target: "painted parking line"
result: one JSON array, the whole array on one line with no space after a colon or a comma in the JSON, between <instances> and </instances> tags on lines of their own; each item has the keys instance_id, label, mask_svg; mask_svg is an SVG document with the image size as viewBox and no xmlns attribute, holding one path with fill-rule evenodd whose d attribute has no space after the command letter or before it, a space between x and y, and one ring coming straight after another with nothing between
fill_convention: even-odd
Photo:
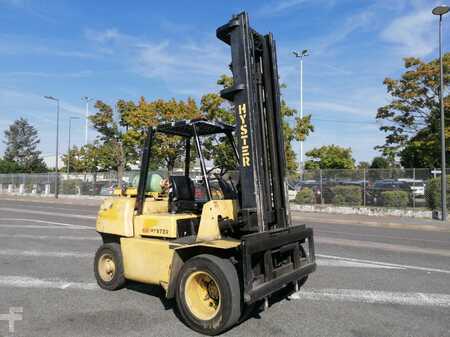
<instances>
[{"instance_id":1,"label":"painted parking line","mask_svg":"<svg viewBox=\"0 0 450 337\"><path fill-rule=\"evenodd\" d=\"M44 251L30 250L8 249L0 249L0 256L20 256L43 257L48 257L65 258L69 257L80 258L92 258L94 253L82 253L66 251Z\"/></svg>"},{"instance_id":2,"label":"painted parking line","mask_svg":"<svg viewBox=\"0 0 450 337\"><path fill-rule=\"evenodd\" d=\"M0 210L1 211L13 212L25 214L30 214L47 215L65 217L73 218L86 219L91 219L95 220L96 216L83 215L79 214L67 213L54 212L50 212L34 210L30 210L13 208L1 207Z\"/></svg>"},{"instance_id":3,"label":"painted parking line","mask_svg":"<svg viewBox=\"0 0 450 337\"><path fill-rule=\"evenodd\" d=\"M391 304L417 306L450 307L450 295L448 294L413 292L391 292L375 290L343 289L337 289L331 288L329 289L305 289L290 296L291 299L322 301L353 302L372 304ZM46 289L73 290L85 290L90 291L101 290L95 282L75 282L59 279L42 279L24 276L0 276L0 287L9 288L31 288Z\"/></svg>"},{"instance_id":4,"label":"painted parking line","mask_svg":"<svg viewBox=\"0 0 450 337\"><path fill-rule=\"evenodd\" d=\"M378 242L345 239L325 237L317 237L314 241L320 244L326 244L342 246L351 247L365 248L396 252L405 253L411 253L431 255L436 255L441 256L450 257L450 249L444 249L426 248L411 246Z\"/></svg>"},{"instance_id":5,"label":"painted parking line","mask_svg":"<svg viewBox=\"0 0 450 337\"><path fill-rule=\"evenodd\" d=\"M84 236L64 236L44 235L40 235L18 234L0 234L0 238L18 239L51 240L64 240L85 241L99 241L101 240L100 236L92 236L88 237Z\"/></svg>"},{"instance_id":6,"label":"painted parking line","mask_svg":"<svg viewBox=\"0 0 450 337\"><path fill-rule=\"evenodd\" d=\"M293 299L323 301L354 302L374 304L393 304L419 306L427 306L450 307L450 294L425 293L417 292L392 292L373 290L341 289L305 289L290 296Z\"/></svg>"},{"instance_id":7,"label":"painted parking line","mask_svg":"<svg viewBox=\"0 0 450 337\"><path fill-rule=\"evenodd\" d=\"M23 276L0 276L0 287L21 288L27 288L60 289L64 290L69 289L94 290L100 289L96 283L75 282L71 282L59 279L41 279Z\"/></svg>"},{"instance_id":8,"label":"painted parking line","mask_svg":"<svg viewBox=\"0 0 450 337\"><path fill-rule=\"evenodd\" d=\"M74 225L74 226L63 227L56 225L20 225L4 224L0 224L0 228L11 228L38 229L62 229L67 230L65 229L72 230L92 230L95 228L83 227L78 227Z\"/></svg>"},{"instance_id":9,"label":"painted parking line","mask_svg":"<svg viewBox=\"0 0 450 337\"><path fill-rule=\"evenodd\" d=\"M408 270L406 269L428 272L432 272L450 274L450 270L439 269L435 268L429 268L417 266L405 265L388 263L376 261L348 258L328 255L318 254L318 259L316 261L319 267L338 267L361 268L380 269L403 270ZM21 256L44 257L69 258L92 258L94 253L82 253L71 251L46 251L30 250L8 249L0 249L0 256ZM89 240L93 240L95 239L90 237ZM72 237L74 240L76 237Z\"/></svg>"},{"instance_id":10,"label":"painted parking line","mask_svg":"<svg viewBox=\"0 0 450 337\"><path fill-rule=\"evenodd\" d=\"M358 268L381 269L389 269L402 270L406 270L406 268L395 266L383 265L371 263L364 262L350 261L335 259L317 259L316 262L319 267L343 267Z\"/></svg>"},{"instance_id":11,"label":"painted parking line","mask_svg":"<svg viewBox=\"0 0 450 337\"><path fill-rule=\"evenodd\" d=\"M398 264L386 262L370 260L351 258L337 256L331 255L319 254L315 255L321 259L317 260L324 259L339 261L346 261L356 263L366 264L370 264L375 266L379 266L392 267L395 269L407 269L428 272L434 272L439 273L450 274L450 270L435 268L416 266L412 265Z\"/></svg>"},{"instance_id":12,"label":"painted parking line","mask_svg":"<svg viewBox=\"0 0 450 337\"><path fill-rule=\"evenodd\" d=\"M55 225L63 227L72 227L90 229L95 229L94 227L90 226L79 225L67 223L57 222L45 220L33 219L13 218L1 218L0 221L0 225L3 225L3 223L7 223L5 224L8 225L12 222L22 222L37 223L41 223L51 225ZM17 225L21 227L21 224Z\"/></svg>"}]
</instances>

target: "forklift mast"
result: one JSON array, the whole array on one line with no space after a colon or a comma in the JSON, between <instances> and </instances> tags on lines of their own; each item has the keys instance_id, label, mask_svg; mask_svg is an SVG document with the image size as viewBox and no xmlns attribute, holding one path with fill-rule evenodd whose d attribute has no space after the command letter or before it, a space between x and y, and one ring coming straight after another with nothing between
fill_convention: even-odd
<instances>
[{"instance_id":1,"label":"forklift mast","mask_svg":"<svg viewBox=\"0 0 450 337\"><path fill-rule=\"evenodd\" d=\"M251 232L257 231L262 232L273 229L289 227L290 223L286 177L286 164L280 98L280 90L276 54L276 45L271 33L264 35L258 33L250 27L247 13L243 12L235 16L226 24L218 28L216 32L217 37L231 47L231 57L232 61L230 66L233 76L233 86L221 91L221 96L233 104L236 115L236 135L240 166L239 164L241 190L240 201L241 214L244 220L243 230Z\"/></svg>"}]
</instances>

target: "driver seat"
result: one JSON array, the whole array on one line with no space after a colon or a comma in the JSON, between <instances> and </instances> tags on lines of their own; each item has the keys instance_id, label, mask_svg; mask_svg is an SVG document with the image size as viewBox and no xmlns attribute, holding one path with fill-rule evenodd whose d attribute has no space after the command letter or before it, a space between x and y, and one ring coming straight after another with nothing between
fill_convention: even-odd
<instances>
[{"instance_id":1,"label":"driver seat","mask_svg":"<svg viewBox=\"0 0 450 337\"><path fill-rule=\"evenodd\" d=\"M169 179L171 187L169 194L169 212L173 213L194 212L198 211L198 206L195 200L195 190L194 185L190 177L186 176L170 176Z\"/></svg>"}]
</instances>

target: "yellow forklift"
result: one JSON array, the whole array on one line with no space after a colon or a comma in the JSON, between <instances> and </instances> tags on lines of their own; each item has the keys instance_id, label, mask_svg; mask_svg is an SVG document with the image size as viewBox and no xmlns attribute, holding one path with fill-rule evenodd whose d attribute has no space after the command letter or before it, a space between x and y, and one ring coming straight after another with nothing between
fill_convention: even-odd
<instances>
[{"instance_id":1,"label":"yellow forklift","mask_svg":"<svg viewBox=\"0 0 450 337\"><path fill-rule=\"evenodd\" d=\"M297 291L316 268L314 251L313 230L303 225L293 225L290 219L285 172L285 155L280 107L280 96L275 45L271 34L262 35L250 28L247 13L240 13L217 29L217 37L231 47L231 63L234 85L222 91L221 96L233 104L236 114L236 125L228 125L218 121L195 120L166 123L149 129L142 153L139 182L137 188L128 188L105 200L99 210L96 227L104 242L95 255L94 270L99 286L110 291L124 287L127 280L162 286L168 299L175 298L180 315L186 325L202 334L216 335L230 328L238 322L246 309L258 304L268 307L270 297L279 292L287 293ZM152 177L149 170L155 136L159 133L183 138L185 146L185 162L184 175L169 177L170 189L164 193L151 186ZM205 138L216 136L228 141L234 152L239 174L234 183L223 175L207 171L203 150ZM195 185L189 174L192 144L198 157L202 174L201 185ZM199 189L206 192L206 201L195 197ZM213 193L213 183L220 193Z\"/></svg>"}]
</instances>

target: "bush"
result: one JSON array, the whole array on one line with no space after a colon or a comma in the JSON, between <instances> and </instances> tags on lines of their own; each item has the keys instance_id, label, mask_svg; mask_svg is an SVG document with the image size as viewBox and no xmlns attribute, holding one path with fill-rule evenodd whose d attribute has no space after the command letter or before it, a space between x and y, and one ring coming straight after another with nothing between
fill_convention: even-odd
<instances>
[{"instance_id":1,"label":"bush","mask_svg":"<svg viewBox=\"0 0 450 337\"><path fill-rule=\"evenodd\" d=\"M437 210L441 208L441 179L440 177L434 178L427 181L426 186L425 193L426 205L432 210ZM447 179L447 209L450 205L450 176Z\"/></svg>"},{"instance_id":2,"label":"bush","mask_svg":"<svg viewBox=\"0 0 450 337\"><path fill-rule=\"evenodd\" d=\"M301 204L314 204L315 202L315 198L314 191L311 189L306 187L306 188L301 189L296 195L295 200L296 203Z\"/></svg>"},{"instance_id":3,"label":"bush","mask_svg":"<svg viewBox=\"0 0 450 337\"><path fill-rule=\"evenodd\" d=\"M404 208L408 206L409 202L409 193L406 191L397 190L395 191L387 191L381 192L381 202L383 206L387 207L391 207Z\"/></svg>"},{"instance_id":4,"label":"bush","mask_svg":"<svg viewBox=\"0 0 450 337\"><path fill-rule=\"evenodd\" d=\"M333 204L337 205L346 206L358 206L362 204L362 192L361 187L357 186L337 186L332 189L334 195L332 200Z\"/></svg>"},{"instance_id":5,"label":"bush","mask_svg":"<svg viewBox=\"0 0 450 337\"><path fill-rule=\"evenodd\" d=\"M69 180L64 180L60 179L60 193L63 194L78 194L79 192L79 187L81 183L81 180L77 179Z\"/></svg>"}]
</instances>

